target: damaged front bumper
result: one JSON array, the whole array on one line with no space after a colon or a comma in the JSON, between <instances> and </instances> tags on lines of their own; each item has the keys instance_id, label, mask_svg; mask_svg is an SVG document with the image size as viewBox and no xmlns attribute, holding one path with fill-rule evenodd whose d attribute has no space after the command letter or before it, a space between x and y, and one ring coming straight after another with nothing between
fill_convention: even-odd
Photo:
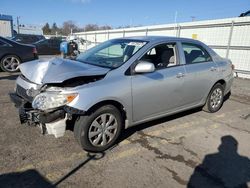
<instances>
[{"instance_id":1,"label":"damaged front bumper","mask_svg":"<svg viewBox=\"0 0 250 188\"><path fill-rule=\"evenodd\" d=\"M30 102L24 99L17 94L15 93L10 93L9 95L11 100L19 110L19 116L21 124L26 124L30 125L39 126L41 129L43 134L49 134L53 135L57 138L63 136L66 130L67 122L67 120L71 120L73 115L75 114L79 114L84 115L85 111L80 111L71 107L63 107L56 109L52 110L54 111L45 112L38 110L34 110L32 107Z\"/></svg>"}]
</instances>

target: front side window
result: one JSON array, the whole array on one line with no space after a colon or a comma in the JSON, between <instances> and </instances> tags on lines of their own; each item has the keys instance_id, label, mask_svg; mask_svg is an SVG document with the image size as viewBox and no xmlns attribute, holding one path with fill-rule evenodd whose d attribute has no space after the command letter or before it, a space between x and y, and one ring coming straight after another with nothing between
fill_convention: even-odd
<instances>
[{"instance_id":1,"label":"front side window","mask_svg":"<svg viewBox=\"0 0 250 188\"><path fill-rule=\"evenodd\" d=\"M85 63L103 67L112 68L116 68L120 66L133 56L136 52L144 46L147 42L143 41L128 39L115 39L117 40L112 40L108 41L96 46L96 47L92 48L84 53L79 55L76 60Z\"/></svg>"},{"instance_id":2,"label":"front side window","mask_svg":"<svg viewBox=\"0 0 250 188\"><path fill-rule=\"evenodd\" d=\"M165 43L156 46L150 49L141 59L141 60L150 62L154 64L156 69L161 69L177 65L176 46L176 44L174 43Z\"/></svg>"},{"instance_id":3,"label":"front side window","mask_svg":"<svg viewBox=\"0 0 250 188\"><path fill-rule=\"evenodd\" d=\"M204 48L198 45L194 44L186 43L182 43L182 47L185 55L186 63L186 64L190 64L206 62L212 61L212 59L210 55L208 53Z\"/></svg>"}]
</instances>

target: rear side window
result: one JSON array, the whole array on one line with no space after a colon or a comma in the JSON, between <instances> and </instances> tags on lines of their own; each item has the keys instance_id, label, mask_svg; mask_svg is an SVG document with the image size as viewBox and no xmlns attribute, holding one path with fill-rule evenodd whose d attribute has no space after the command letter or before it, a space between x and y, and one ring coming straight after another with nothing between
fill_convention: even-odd
<instances>
[{"instance_id":1,"label":"rear side window","mask_svg":"<svg viewBox=\"0 0 250 188\"><path fill-rule=\"evenodd\" d=\"M186 64L190 64L206 62L212 61L212 59L208 52L201 46L199 45L187 43L182 43L182 47L185 55L186 63Z\"/></svg>"}]
</instances>

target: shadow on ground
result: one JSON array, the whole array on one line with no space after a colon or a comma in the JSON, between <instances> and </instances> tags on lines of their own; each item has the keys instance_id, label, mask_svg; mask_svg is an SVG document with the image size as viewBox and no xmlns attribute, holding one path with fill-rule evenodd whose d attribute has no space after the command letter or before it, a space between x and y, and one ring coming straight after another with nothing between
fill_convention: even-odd
<instances>
[{"instance_id":1,"label":"shadow on ground","mask_svg":"<svg viewBox=\"0 0 250 188\"><path fill-rule=\"evenodd\" d=\"M98 160L104 157L106 153L98 153L92 154L88 153L87 156L68 172L60 178L55 182L53 183L48 180L40 174L37 170L33 169L28 170L23 172L16 172L5 174L0 175L0 187L7 188L54 188L56 187L64 181L75 173L81 168L85 165L92 160Z\"/></svg>"},{"instance_id":2,"label":"shadow on ground","mask_svg":"<svg viewBox=\"0 0 250 188\"><path fill-rule=\"evenodd\" d=\"M179 113L169 116L155 120L141 124L138 125L124 130L123 131L117 143L119 143L128 138L137 132L139 132L147 128L154 126L158 126L163 123L165 123L169 121L183 117L188 115L196 113L202 110L200 109L202 108L197 108L190 110Z\"/></svg>"},{"instance_id":3,"label":"shadow on ground","mask_svg":"<svg viewBox=\"0 0 250 188\"><path fill-rule=\"evenodd\" d=\"M22 172L17 172L6 174L4 174L0 175L0 187L7 188L34 188L32 187L40 188L55 187L49 181L40 174L37 170L36 170L33 169Z\"/></svg>"},{"instance_id":4,"label":"shadow on ground","mask_svg":"<svg viewBox=\"0 0 250 188\"><path fill-rule=\"evenodd\" d=\"M0 76L0 80L16 80L19 75L15 74L10 74L12 75L8 75Z\"/></svg>"},{"instance_id":5,"label":"shadow on ground","mask_svg":"<svg viewBox=\"0 0 250 188\"><path fill-rule=\"evenodd\" d=\"M222 137L220 146L218 148L218 153L215 153L206 155L203 161L200 165L196 167L188 183L187 188L199 188L201 187L206 188L214 187L212 188L223 187L246 188L248 187L247 183L250 182L250 161L247 157L241 156L237 153L238 144L237 140L233 137L229 135Z\"/></svg>"}]
</instances>

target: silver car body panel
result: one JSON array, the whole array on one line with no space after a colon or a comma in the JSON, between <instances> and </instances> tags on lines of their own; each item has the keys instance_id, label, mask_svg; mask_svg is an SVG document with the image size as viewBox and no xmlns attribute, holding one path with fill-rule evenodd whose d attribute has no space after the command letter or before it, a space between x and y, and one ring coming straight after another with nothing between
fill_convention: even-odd
<instances>
[{"instance_id":1,"label":"silver car body panel","mask_svg":"<svg viewBox=\"0 0 250 188\"><path fill-rule=\"evenodd\" d=\"M83 63L77 61L61 59L62 58L55 58L53 59L45 62L37 60L25 63L20 65L19 67L22 73L26 78L35 83L40 84L57 83L61 83L66 80L69 79L77 77L85 76L104 75L111 69L99 67Z\"/></svg>"},{"instance_id":2,"label":"silver car body panel","mask_svg":"<svg viewBox=\"0 0 250 188\"><path fill-rule=\"evenodd\" d=\"M144 46L124 64L117 68L112 70L82 63L74 61L58 59L54 59L48 62L35 61L23 64L20 67L21 72L26 78L40 86L49 83L60 83L68 79L80 76L100 75L107 74L104 78L95 82L81 85L76 87L68 88L63 92L75 92L79 94L77 98L67 105L80 110L87 111L96 104L106 101L114 101L119 103L123 106L126 113L126 128L144 122L199 106L204 105L209 92L215 83L221 80L225 80L225 96L230 90L233 79L233 74L229 60L225 60L219 56L212 50L204 44L196 40L170 37L131 37L129 39L133 39L148 41L148 43ZM166 43L173 43L174 42L177 44L179 65L163 69L150 73L126 75L126 71L150 49L157 44ZM201 63L186 65L184 53L181 47L181 42L188 42L200 45L207 50L212 58L212 62ZM31 83L28 84L19 77L17 83L27 88L31 88ZM177 77L180 73L184 76Z\"/></svg>"}]
</instances>

